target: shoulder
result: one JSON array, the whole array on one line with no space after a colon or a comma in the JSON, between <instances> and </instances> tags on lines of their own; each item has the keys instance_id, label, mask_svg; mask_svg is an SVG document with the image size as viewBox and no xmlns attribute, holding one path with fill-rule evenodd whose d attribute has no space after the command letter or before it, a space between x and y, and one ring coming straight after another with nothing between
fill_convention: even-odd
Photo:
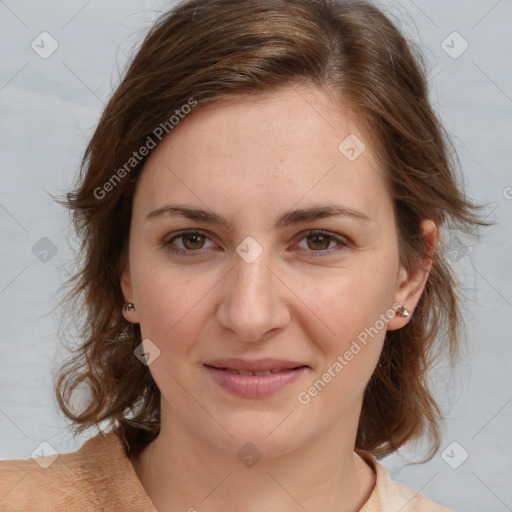
<instances>
[{"instance_id":1,"label":"shoulder","mask_svg":"<svg viewBox=\"0 0 512 512\"><path fill-rule=\"evenodd\" d=\"M386 467L379 463L371 456L365 455L365 459L373 468L376 474L376 482L375 487L369 499L362 508L360 512L396 512L398 509L402 512L451 512L450 510L431 500L421 493L401 483L392 480L391 476Z\"/></svg>"},{"instance_id":2,"label":"shoulder","mask_svg":"<svg viewBox=\"0 0 512 512\"><path fill-rule=\"evenodd\" d=\"M89 468L94 466L93 448L98 444L97 440L87 440L78 451L70 453L43 456L29 459L0 461L0 511L10 511L33 510L36 503L38 503L38 510L48 510L52 507L62 510L68 505L80 504L83 510L101 510L101 504L86 476Z\"/></svg>"},{"instance_id":3,"label":"shoulder","mask_svg":"<svg viewBox=\"0 0 512 512\"><path fill-rule=\"evenodd\" d=\"M32 459L0 461L0 512L65 510L70 512L79 511L117 510L154 512L154 508L139 481L129 459L123 442L115 432L107 434L101 433L85 442L80 449L72 453L43 456Z\"/></svg>"}]
</instances>

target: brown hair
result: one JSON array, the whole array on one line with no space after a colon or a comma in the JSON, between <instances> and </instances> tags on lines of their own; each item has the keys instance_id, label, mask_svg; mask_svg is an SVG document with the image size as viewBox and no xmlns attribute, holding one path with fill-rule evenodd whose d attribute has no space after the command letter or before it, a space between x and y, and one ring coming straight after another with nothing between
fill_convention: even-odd
<instances>
[{"instance_id":1,"label":"brown hair","mask_svg":"<svg viewBox=\"0 0 512 512\"><path fill-rule=\"evenodd\" d=\"M73 354L60 369L56 381L57 401L64 414L72 420L76 434L103 421L122 429L136 452L157 436L160 428L160 393L148 369L133 354L141 340L140 327L124 320L120 275L126 261L133 194L145 160L130 161L137 150L145 145L158 126L170 127L169 118L193 99L199 107L220 99L231 99L273 91L276 87L302 83L320 86L356 110L369 128L374 147L385 170L396 209L401 262L410 267L427 253L419 228L422 219L432 219L440 226L456 227L471 232L484 223L457 183L451 145L429 102L424 62L387 16L368 2L333 0L189 0L162 16L150 31L106 107L84 156L76 188L63 203L73 212L73 223L80 241L78 269L68 282L70 288L65 301L71 305L80 341ZM366 389L355 449L382 456L425 434L431 441L431 457L439 447L441 413L428 386L427 371L436 356L447 352L453 363L457 354L460 323L459 300L452 271L438 246L427 285L409 323L400 330L387 333L380 361ZM84 384L91 390L81 411L72 411L71 395Z\"/></svg>"}]
</instances>

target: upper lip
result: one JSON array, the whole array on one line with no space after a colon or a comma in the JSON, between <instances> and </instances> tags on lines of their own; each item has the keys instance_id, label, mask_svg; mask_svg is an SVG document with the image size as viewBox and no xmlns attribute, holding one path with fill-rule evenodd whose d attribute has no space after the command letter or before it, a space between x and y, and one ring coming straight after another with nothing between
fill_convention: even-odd
<instances>
[{"instance_id":1,"label":"upper lip","mask_svg":"<svg viewBox=\"0 0 512 512\"><path fill-rule=\"evenodd\" d=\"M273 358L267 358L263 359L251 360L236 358L229 358L225 359L220 359L206 362L205 365L222 369L228 369L257 372L266 371L276 369L290 369L307 366L300 362L286 360Z\"/></svg>"}]
</instances>

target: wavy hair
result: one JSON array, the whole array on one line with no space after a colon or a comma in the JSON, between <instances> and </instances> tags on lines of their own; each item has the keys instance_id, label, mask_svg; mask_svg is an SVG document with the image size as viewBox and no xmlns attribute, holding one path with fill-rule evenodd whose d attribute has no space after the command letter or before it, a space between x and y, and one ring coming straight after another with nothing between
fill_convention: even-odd
<instances>
[{"instance_id":1,"label":"wavy hair","mask_svg":"<svg viewBox=\"0 0 512 512\"><path fill-rule=\"evenodd\" d=\"M158 126L168 126L170 117L193 98L198 108L221 99L234 99L273 91L277 87L303 83L319 86L355 110L368 128L375 150L386 174L395 208L401 261L408 269L428 253L419 228L422 219L433 219L439 226L474 234L484 222L476 206L465 196L456 174L455 150L429 102L426 66L419 51L404 37L390 17L367 1L323 0L187 0L158 18L129 64L121 82L109 100L85 152L76 184L61 202L72 212L73 225L80 242L76 271L66 283L68 289L65 300L78 333L78 343L54 378L59 409L71 420L75 434L104 422L124 432L132 450L139 451L160 433L160 393L148 369L133 354L142 340L139 326L128 323L121 314L124 302L119 279L127 257L133 194L147 156L131 160ZM437 248L426 287L409 323L400 330L387 332L380 360L366 388L355 449L381 457L394 451L408 441L426 436L430 441L430 457L439 449L441 413L429 386L427 370L441 354L453 363L458 353L461 324L460 301L456 280L441 246ZM88 392L79 412L72 405L72 395L85 385ZM113 186L104 186L115 175L121 178Z\"/></svg>"}]
</instances>

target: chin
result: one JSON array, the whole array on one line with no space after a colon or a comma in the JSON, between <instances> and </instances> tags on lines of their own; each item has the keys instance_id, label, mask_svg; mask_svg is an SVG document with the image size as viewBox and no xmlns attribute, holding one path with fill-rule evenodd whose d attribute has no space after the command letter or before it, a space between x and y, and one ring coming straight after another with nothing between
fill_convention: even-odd
<instances>
[{"instance_id":1,"label":"chin","mask_svg":"<svg viewBox=\"0 0 512 512\"><path fill-rule=\"evenodd\" d=\"M290 411L283 411L278 414L272 413L268 411L256 411L234 414L228 421L228 417L224 415L222 424L229 434L225 433L221 438L217 438L210 440L220 448L235 454L240 458L247 455L260 458L271 459L279 457L295 450L301 443L300 439L304 434L292 418L288 416Z\"/></svg>"}]
</instances>

